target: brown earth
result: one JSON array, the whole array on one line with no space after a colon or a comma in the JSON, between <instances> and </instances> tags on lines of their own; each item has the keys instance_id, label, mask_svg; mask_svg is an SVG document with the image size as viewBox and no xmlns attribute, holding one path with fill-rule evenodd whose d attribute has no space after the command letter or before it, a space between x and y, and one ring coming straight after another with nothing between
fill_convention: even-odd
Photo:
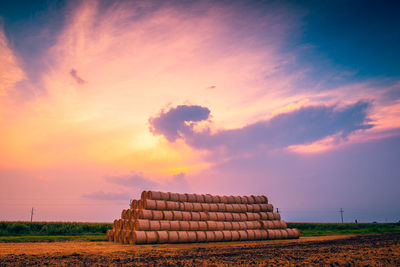
<instances>
[{"instance_id":1,"label":"brown earth","mask_svg":"<svg viewBox=\"0 0 400 267\"><path fill-rule=\"evenodd\" d=\"M333 266L346 265L359 265L400 266L400 234L377 234L371 235L326 236L322 237L302 237L298 240L285 240L217 243L187 244L140 245L136 246L116 244L105 242L64 242L12 243L0 243L0 266L9 265L19 266L23 265L96 266L169 265L299 265L329 265Z\"/></svg>"}]
</instances>

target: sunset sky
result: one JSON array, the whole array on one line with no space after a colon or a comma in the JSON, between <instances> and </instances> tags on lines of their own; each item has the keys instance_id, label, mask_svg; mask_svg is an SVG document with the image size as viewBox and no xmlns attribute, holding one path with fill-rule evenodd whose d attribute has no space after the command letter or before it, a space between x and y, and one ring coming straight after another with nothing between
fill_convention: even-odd
<instances>
[{"instance_id":1,"label":"sunset sky","mask_svg":"<svg viewBox=\"0 0 400 267\"><path fill-rule=\"evenodd\" d=\"M31 207L35 208L34 221L88 221L109 222L120 216L121 210L128 207L130 199L139 198L142 190L152 189L166 191L237 195L266 194L286 221L340 221L339 209L343 207L345 222L400 221L400 52L400 4L396 1L313 1L14 1L0 1L0 220L29 220Z\"/></svg>"}]
</instances>

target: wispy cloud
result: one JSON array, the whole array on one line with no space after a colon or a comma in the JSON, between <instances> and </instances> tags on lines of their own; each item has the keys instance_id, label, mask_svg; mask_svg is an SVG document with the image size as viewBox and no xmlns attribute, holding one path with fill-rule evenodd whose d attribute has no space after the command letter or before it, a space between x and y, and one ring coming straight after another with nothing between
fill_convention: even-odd
<instances>
[{"instance_id":1,"label":"wispy cloud","mask_svg":"<svg viewBox=\"0 0 400 267\"><path fill-rule=\"evenodd\" d=\"M85 194L80 195L85 198L103 200L128 200L133 197L132 196L126 193L106 193L102 191L98 191L96 192Z\"/></svg>"},{"instance_id":2,"label":"wispy cloud","mask_svg":"<svg viewBox=\"0 0 400 267\"><path fill-rule=\"evenodd\" d=\"M132 175L114 176L106 176L105 179L107 182L120 185L127 187L131 187L135 188L144 189L154 188L158 186L159 186L159 184L145 177L141 174L130 174Z\"/></svg>"},{"instance_id":3,"label":"wispy cloud","mask_svg":"<svg viewBox=\"0 0 400 267\"><path fill-rule=\"evenodd\" d=\"M70 74L75 81L79 84L81 85L86 83L86 81L79 76L77 71L75 69L71 69L70 72Z\"/></svg>"}]
</instances>

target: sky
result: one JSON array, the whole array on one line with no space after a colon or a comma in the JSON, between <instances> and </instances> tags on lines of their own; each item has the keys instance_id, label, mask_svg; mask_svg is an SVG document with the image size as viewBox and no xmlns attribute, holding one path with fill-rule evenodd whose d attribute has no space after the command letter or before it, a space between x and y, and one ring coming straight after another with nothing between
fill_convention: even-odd
<instances>
[{"instance_id":1,"label":"sky","mask_svg":"<svg viewBox=\"0 0 400 267\"><path fill-rule=\"evenodd\" d=\"M347 222L400 221L400 110L400 17L400 4L396 1L312 1L76 1L7 1L0 1L0 220L29 220L32 206L34 221L77 221L110 222L119 217L131 199L138 199L142 190L151 190L226 195L266 195L285 220L295 222L339 222L341 207Z\"/></svg>"}]
</instances>

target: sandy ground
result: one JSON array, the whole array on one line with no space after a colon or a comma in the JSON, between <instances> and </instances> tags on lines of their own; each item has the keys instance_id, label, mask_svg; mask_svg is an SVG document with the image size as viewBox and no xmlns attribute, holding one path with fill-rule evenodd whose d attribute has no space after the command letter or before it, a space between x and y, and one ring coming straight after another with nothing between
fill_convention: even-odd
<instances>
[{"instance_id":1,"label":"sandy ground","mask_svg":"<svg viewBox=\"0 0 400 267\"><path fill-rule=\"evenodd\" d=\"M66 242L0 243L0 266L9 265L18 266L22 265L95 266L170 265L291 265L298 266L306 264L317 265L361 265L400 266L400 234L379 234L377 235L344 235L316 237L302 237L298 240L278 240L247 242L234 242L183 244L144 245L131 246L105 242L86 242L72 241Z\"/></svg>"}]
</instances>

